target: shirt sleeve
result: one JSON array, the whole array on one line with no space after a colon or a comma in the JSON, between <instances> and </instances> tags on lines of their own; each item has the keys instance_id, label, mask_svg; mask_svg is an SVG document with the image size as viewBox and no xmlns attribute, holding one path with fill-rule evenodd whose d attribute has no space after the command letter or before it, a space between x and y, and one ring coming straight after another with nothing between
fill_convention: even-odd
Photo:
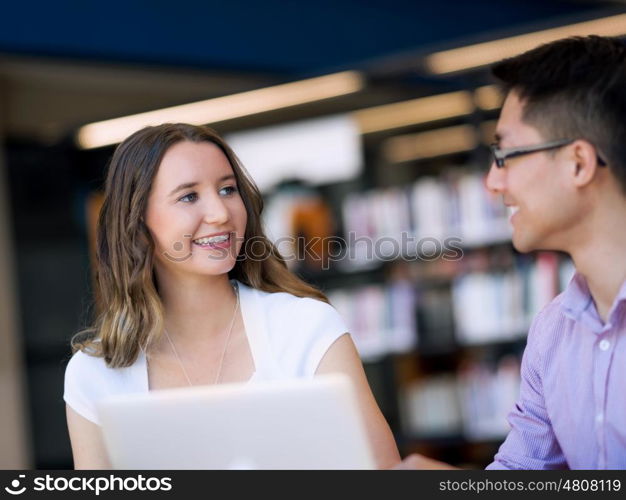
<instances>
[{"instance_id":1,"label":"shirt sleeve","mask_svg":"<svg viewBox=\"0 0 626 500\"><path fill-rule=\"evenodd\" d=\"M104 363L103 359L93 357L86 354L81 351L77 351L70 360L65 371L63 400L76 412L88 420L99 425L95 404L98 397L99 386L98 381L102 378L98 375L99 365Z\"/></svg>"},{"instance_id":2,"label":"shirt sleeve","mask_svg":"<svg viewBox=\"0 0 626 500\"><path fill-rule=\"evenodd\" d=\"M282 299L280 303L276 301L275 306L280 304L280 308L275 308L270 314L273 318L270 333L274 352L281 369L285 375L296 377L310 378L314 376L320 362L332 344L341 336L348 332L348 328L339 314L331 305L313 298L300 298L285 294L281 294Z\"/></svg>"},{"instance_id":3,"label":"shirt sleeve","mask_svg":"<svg viewBox=\"0 0 626 500\"><path fill-rule=\"evenodd\" d=\"M534 321L529 332L527 346L524 353L521 365L521 383L519 399L513 409L509 414L508 419L511 429L506 439L495 456L493 462L486 468L490 470L505 469L513 470L517 469L532 470L567 469L567 463L554 433L546 407L543 392L541 376L541 351L538 345L538 337L547 333L542 331L542 316L540 313Z\"/></svg>"},{"instance_id":4,"label":"shirt sleeve","mask_svg":"<svg viewBox=\"0 0 626 500\"><path fill-rule=\"evenodd\" d=\"M328 304L315 299L304 299L308 302L307 306L312 328L311 333L310 345L304 366L304 374L310 377L314 376L319 364L326 353L333 343L340 337L348 332L348 328L343 319L334 307Z\"/></svg>"}]
</instances>

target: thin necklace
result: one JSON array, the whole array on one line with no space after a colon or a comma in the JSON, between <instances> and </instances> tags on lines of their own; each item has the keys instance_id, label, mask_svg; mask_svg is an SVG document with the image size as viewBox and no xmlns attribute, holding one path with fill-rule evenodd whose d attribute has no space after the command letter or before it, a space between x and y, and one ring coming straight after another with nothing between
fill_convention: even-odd
<instances>
[{"instance_id":1,"label":"thin necklace","mask_svg":"<svg viewBox=\"0 0 626 500\"><path fill-rule=\"evenodd\" d=\"M239 306L239 293L238 288L235 283L233 286L236 296L236 303L227 336L221 356L216 377L213 383L215 386L220 380L223 362L229 342L235 319ZM166 329L163 330L169 342L187 381L190 387L193 385L182 361Z\"/></svg>"}]
</instances>

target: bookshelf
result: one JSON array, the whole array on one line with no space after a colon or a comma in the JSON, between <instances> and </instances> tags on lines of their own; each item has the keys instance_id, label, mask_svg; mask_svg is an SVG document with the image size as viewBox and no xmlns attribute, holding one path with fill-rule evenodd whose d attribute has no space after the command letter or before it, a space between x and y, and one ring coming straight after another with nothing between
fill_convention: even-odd
<instances>
[{"instance_id":1,"label":"bookshelf","mask_svg":"<svg viewBox=\"0 0 626 500\"><path fill-rule=\"evenodd\" d=\"M494 110L467 118L464 122L438 123L379 134L362 138L363 168L356 178L300 189L302 204L315 199L323 212L334 219L324 230L310 233L310 238L327 236L329 226L336 240L321 249L319 263L289 258L288 265L305 279L322 288L345 319L362 358L375 395L395 435L402 455L416 451L459 466L481 468L489 463L509 430L506 418L518 395L520 363L530 322L537 312L565 287L573 273L572 265L564 256L545 252L522 256L512 248L508 216L500 200L489 193L484 185L489 159L486 146L494 129ZM299 206L298 189L287 188L268 193L268 227L277 229L273 237L305 235L294 221ZM460 129L468 139L464 144L449 133ZM447 141L455 147L428 144L426 139ZM299 251L297 247L287 248L287 253Z\"/></svg>"}]
</instances>

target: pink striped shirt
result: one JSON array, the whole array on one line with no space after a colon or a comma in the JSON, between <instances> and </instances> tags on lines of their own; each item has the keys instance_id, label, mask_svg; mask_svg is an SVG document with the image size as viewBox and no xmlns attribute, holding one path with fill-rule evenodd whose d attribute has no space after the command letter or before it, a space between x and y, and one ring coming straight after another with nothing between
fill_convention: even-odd
<instances>
[{"instance_id":1,"label":"pink striped shirt","mask_svg":"<svg viewBox=\"0 0 626 500\"><path fill-rule=\"evenodd\" d=\"M557 297L537 315L530 329L521 367L522 380L519 398L508 419L511 429L489 469L626 469L626 281L622 286L612 306L605 324L599 316L584 278L577 273L564 292Z\"/></svg>"}]
</instances>

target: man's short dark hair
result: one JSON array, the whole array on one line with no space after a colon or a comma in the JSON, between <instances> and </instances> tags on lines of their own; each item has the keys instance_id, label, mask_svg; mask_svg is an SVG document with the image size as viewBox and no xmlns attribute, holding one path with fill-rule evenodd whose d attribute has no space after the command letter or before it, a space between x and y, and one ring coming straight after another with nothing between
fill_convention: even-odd
<instances>
[{"instance_id":1,"label":"man's short dark hair","mask_svg":"<svg viewBox=\"0 0 626 500\"><path fill-rule=\"evenodd\" d=\"M608 164L626 194L626 43L616 38L589 36L567 38L543 45L520 55L500 61L492 66L492 73L503 85L505 91L514 90L524 102L523 121L534 126L548 139L586 139L596 147L599 156Z\"/></svg>"}]
</instances>

